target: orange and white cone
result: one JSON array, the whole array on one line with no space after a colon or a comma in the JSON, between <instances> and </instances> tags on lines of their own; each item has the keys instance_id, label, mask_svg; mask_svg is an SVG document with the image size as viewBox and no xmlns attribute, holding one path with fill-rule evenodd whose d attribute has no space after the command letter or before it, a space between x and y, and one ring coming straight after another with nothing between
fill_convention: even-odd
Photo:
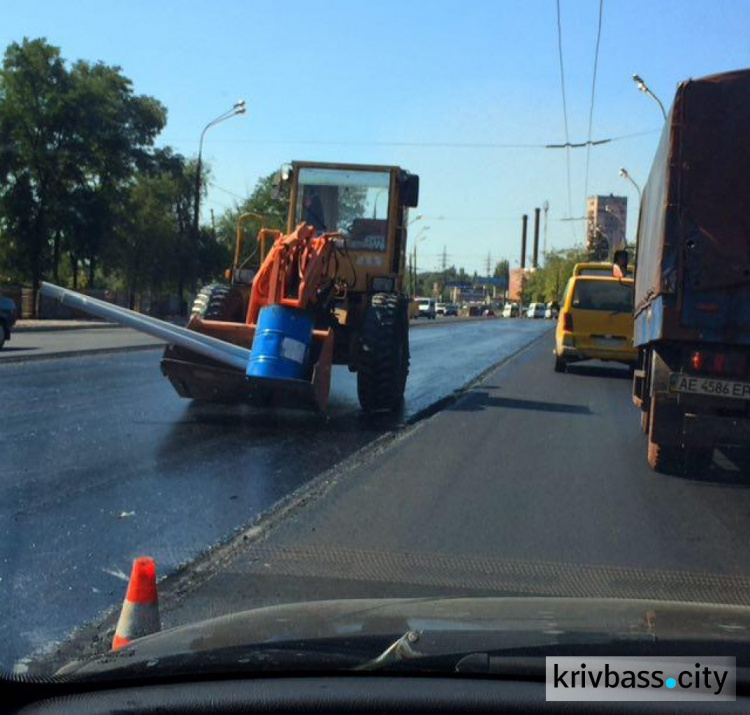
<instances>
[{"instance_id":1,"label":"orange and white cone","mask_svg":"<svg viewBox=\"0 0 750 715\"><path fill-rule=\"evenodd\" d=\"M128 588L116 629L112 645L112 650L120 649L135 639L160 631L160 622L156 584L156 566L153 558L141 557L134 561Z\"/></svg>"}]
</instances>

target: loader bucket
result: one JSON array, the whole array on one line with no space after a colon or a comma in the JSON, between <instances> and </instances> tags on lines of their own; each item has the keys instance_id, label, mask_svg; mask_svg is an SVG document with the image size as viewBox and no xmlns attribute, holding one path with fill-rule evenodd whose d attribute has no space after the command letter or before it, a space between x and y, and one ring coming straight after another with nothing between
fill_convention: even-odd
<instances>
[{"instance_id":1,"label":"loader bucket","mask_svg":"<svg viewBox=\"0 0 750 715\"><path fill-rule=\"evenodd\" d=\"M312 339L310 368L303 379L255 377L249 377L243 371L195 353L179 346L170 345L166 348L161 364L162 371L180 396L201 401L224 403L247 403L254 406L325 411L328 402L333 348L333 330L314 330ZM216 335L216 329L211 329L211 335ZM194 329L200 326L194 323Z\"/></svg>"}]
</instances>

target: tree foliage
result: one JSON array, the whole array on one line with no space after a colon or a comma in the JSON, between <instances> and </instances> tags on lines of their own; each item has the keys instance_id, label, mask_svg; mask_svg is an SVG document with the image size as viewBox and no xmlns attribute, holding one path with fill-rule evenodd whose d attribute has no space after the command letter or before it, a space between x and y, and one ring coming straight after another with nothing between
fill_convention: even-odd
<instances>
[{"instance_id":1,"label":"tree foliage","mask_svg":"<svg viewBox=\"0 0 750 715\"><path fill-rule=\"evenodd\" d=\"M243 214L254 214L256 217L249 217L242 222L243 248L242 260L249 259L248 265L257 268L260 254L257 250L256 238L259 230L263 228L282 230L286 230L289 202L289 186L285 183L277 185L277 173L274 172L258 180L252 194L244 201L236 202L234 207L226 211L220 218L217 225L217 239L233 255L236 242L238 221Z\"/></svg>"},{"instance_id":2,"label":"tree foliage","mask_svg":"<svg viewBox=\"0 0 750 715\"><path fill-rule=\"evenodd\" d=\"M523 303L538 302L560 302L567 282L572 275L574 264L587 261L586 249L582 247L573 248L550 252L545 255L544 265L532 272L528 273L524 281Z\"/></svg>"},{"instance_id":3,"label":"tree foliage","mask_svg":"<svg viewBox=\"0 0 750 715\"><path fill-rule=\"evenodd\" d=\"M0 72L0 259L4 270L17 280L31 283L35 289L44 276L59 280L64 256L68 258L73 284L78 285L79 266L86 266L89 285L93 284L101 258L114 238L115 227L138 175L151 167L154 161L153 143L166 122L166 109L154 98L134 94L131 81L116 67L79 61L68 67L59 50L41 38L8 45Z\"/></svg>"}]
</instances>

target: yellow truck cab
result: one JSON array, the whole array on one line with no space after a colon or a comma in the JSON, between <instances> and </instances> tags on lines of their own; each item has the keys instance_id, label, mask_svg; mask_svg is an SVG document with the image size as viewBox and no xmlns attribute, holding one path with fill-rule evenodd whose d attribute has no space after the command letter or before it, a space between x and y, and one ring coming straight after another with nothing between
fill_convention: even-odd
<instances>
[{"instance_id":1,"label":"yellow truck cab","mask_svg":"<svg viewBox=\"0 0 750 715\"><path fill-rule=\"evenodd\" d=\"M566 287L558 319L555 338L554 365L555 372L564 372L569 363L592 359L621 362L633 368L637 361L637 352L633 345L634 320L633 311L634 282L632 278L618 278L612 276L612 264L578 264Z\"/></svg>"}]
</instances>

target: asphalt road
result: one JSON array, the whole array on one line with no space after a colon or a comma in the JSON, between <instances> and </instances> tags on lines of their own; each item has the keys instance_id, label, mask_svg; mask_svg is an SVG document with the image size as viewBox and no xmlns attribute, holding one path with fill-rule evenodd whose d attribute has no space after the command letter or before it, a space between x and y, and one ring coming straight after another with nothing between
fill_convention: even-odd
<instances>
[{"instance_id":1,"label":"asphalt road","mask_svg":"<svg viewBox=\"0 0 750 715\"><path fill-rule=\"evenodd\" d=\"M657 475L647 468L645 437L640 434L638 414L631 404L627 370L590 362L561 375L552 371L551 334L491 373L452 405L408 429L386 449L373 451L359 463L312 484L296 505L287 505L189 573L163 584L163 624L168 627L273 603L354 597L419 597L468 595L630 597L750 604L750 551L746 548L750 519L750 471L747 453L717 451L713 466L702 476L690 479Z\"/></svg>"},{"instance_id":2,"label":"asphalt road","mask_svg":"<svg viewBox=\"0 0 750 715\"><path fill-rule=\"evenodd\" d=\"M265 412L243 407L198 407L178 398L159 370L160 350L106 354L0 364L4 425L0 435L0 604L14 616L0 622L0 663L7 667L69 635L73 628L98 617L121 601L132 558L145 552L156 557L161 575L173 574L212 546L224 542L302 486L374 440L425 413L498 362L519 351L552 326L542 321L488 321L432 323L411 331L412 366L403 415L366 421L358 411L355 375L336 367L328 419L309 413ZM96 329L90 339L103 341L107 329Z\"/></svg>"}]
</instances>

